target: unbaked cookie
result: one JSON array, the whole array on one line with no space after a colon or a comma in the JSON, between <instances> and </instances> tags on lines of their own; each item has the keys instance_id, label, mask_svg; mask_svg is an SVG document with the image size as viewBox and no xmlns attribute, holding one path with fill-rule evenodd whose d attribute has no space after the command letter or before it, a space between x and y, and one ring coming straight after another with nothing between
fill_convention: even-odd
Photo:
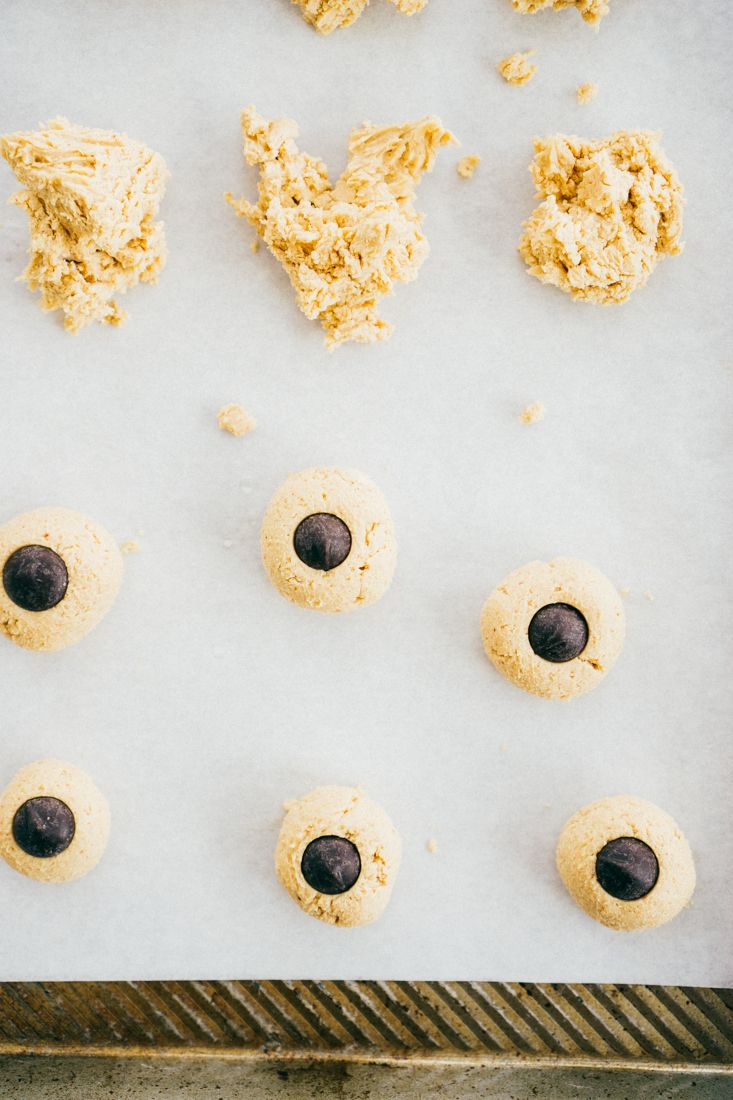
<instances>
[{"instance_id":1,"label":"unbaked cookie","mask_svg":"<svg viewBox=\"0 0 733 1100\"><path fill-rule=\"evenodd\" d=\"M429 250L421 228L422 216L414 208L415 190L423 174L431 170L439 148L456 140L434 115L396 126L378 127L368 123L350 135L348 167L332 187L324 162L300 151L296 143L298 127L291 119L265 120L251 107L242 112L245 160L260 169L259 202L225 196L240 217L246 217L288 274L302 313L320 321L325 331L325 343L329 350L346 341L369 343L389 337L392 327L378 316L378 303L398 283L414 279Z\"/></svg>"},{"instance_id":2,"label":"unbaked cookie","mask_svg":"<svg viewBox=\"0 0 733 1100\"><path fill-rule=\"evenodd\" d=\"M680 829L668 814L650 802L630 795L604 798L581 809L566 824L559 838L556 857L558 871L571 896L586 913L601 923L616 930L629 931L653 927L671 920L689 903L695 887L696 875L690 848Z\"/></svg>"},{"instance_id":3,"label":"unbaked cookie","mask_svg":"<svg viewBox=\"0 0 733 1100\"><path fill-rule=\"evenodd\" d=\"M372 482L359 472L328 467L308 469L290 476L271 499L262 524L261 545L264 565L273 584L286 598L299 605L321 611L334 612L349 610L378 600L390 586L396 563L396 542L389 509L381 493Z\"/></svg>"},{"instance_id":4,"label":"unbaked cookie","mask_svg":"<svg viewBox=\"0 0 733 1100\"><path fill-rule=\"evenodd\" d=\"M683 185L660 147L658 134L644 131L620 131L603 140L591 141L559 134L534 142L535 156L530 169L541 202L526 223L518 248L532 275L567 292L576 299L604 304L621 303L645 283L663 255L677 255L682 248Z\"/></svg>"},{"instance_id":5,"label":"unbaked cookie","mask_svg":"<svg viewBox=\"0 0 733 1100\"><path fill-rule=\"evenodd\" d=\"M550 9L559 10L570 7L575 7L584 20L593 26L597 31L600 20L609 12L609 0L512 0L514 9L525 14L533 14L544 9Z\"/></svg>"},{"instance_id":6,"label":"unbaked cookie","mask_svg":"<svg viewBox=\"0 0 733 1100\"><path fill-rule=\"evenodd\" d=\"M286 804L286 814L278 839L275 857L276 872L283 886L306 913L328 923L349 926L366 924L380 917L389 900L401 858L400 837L384 810L357 788L324 785L298 800Z\"/></svg>"},{"instance_id":7,"label":"unbaked cookie","mask_svg":"<svg viewBox=\"0 0 733 1100\"><path fill-rule=\"evenodd\" d=\"M334 29L344 28L355 22L367 6L370 0L291 0L300 7L306 20L322 34L330 34ZM425 7L427 0L391 0L399 12L410 15L417 13Z\"/></svg>"},{"instance_id":8,"label":"unbaked cookie","mask_svg":"<svg viewBox=\"0 0 733 1100\"><path fill-rule=\"evenodd\" d=\"M622 603L616 588L594 567L578 559L558 558L548 563L534 561L514 571L495 589L484 606L481 618L481 632L486 653L498 670L508 679L528 692L549 698L565 699L587 692L596 686L614 664L622 648L625 630L625 618Z\"/></svg>"},{"instance_id":9,"label":"unbaked cookie","mask_svg":"<svg viewBox=\"0 0 733 1100\"><path fill-rule=\"evenodd\" d=\"M58 650L78 641L100 621L112 605L121 583L124 562L117 544L107 531L92 520L76 512L61 508L42 508L16 517L0 527L0 631L18 645L35 650Z\"/></svg>"},{"instance_id":10,"label":"unbaked cookie","mask_svg":"<svg viewBox=\"0 0 733 1100\"><path fill-rule=\"evenodd\" d=\"M46 759L28 765L18 772L0 796L0 854L13 869L29 877L47 882L63 882L81 877L96 865L106 848L110 827L110 816L107 802L89 776L79 768L55 759Z\"/></svg>"},{"instance_id":11,"label":"unbaked cookie","mask_svg":"<svg viewBox=\"0 0 733 1100\"><path fill-rule=\"evenodd\" d=\"M16 133L0 138L0 151L25 189L13 195L12 201L27 211L30 223L30 261L23 276L31 290L40 289L43 310L63 310L65 328L72 333L94 320L116 325L125 318L114 297L139 282L155 283L166 258L163 223L155 220L169 174L161 156L124 134L82 127L59 117L37 131Z\"/></svg>"}]
</instances>

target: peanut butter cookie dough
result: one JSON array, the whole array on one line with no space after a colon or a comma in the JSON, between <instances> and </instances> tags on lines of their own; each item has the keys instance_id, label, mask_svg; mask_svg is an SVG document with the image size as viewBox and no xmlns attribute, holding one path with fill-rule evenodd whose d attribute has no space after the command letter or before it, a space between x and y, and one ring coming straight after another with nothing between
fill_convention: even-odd
<instances>
[{"instance_id":1,"label":"peanut butter cookie dough","mask_svg":"<svg viewBox=\"0 0 733 1100\"><path fill-rule=\"evenodd\" d=\"M355 22L368 5L369 0L291 0L300 7L306 20L322 34L330 34L334 29L344 28ZM406 15L412 15L420 11L425 7L427 0L390 0L400 12Z\"/></svg>"},{"instance_id":2,"label":"peanut butter cookie dough","mask_svg":"<svg viewBox=\"0 0 733 1100\"><path fill-rule=\"evenodd\" d=\"M530 58L536 54L536 49L523 52L519 51L503 58L499 63L497 67L500 74L506 82L512 85L520 86L529 82L537 72L537 66L531 62Z\"/></svg>"},{"instance_id":3,"label":"peanut butter cookie dough","mask_svg":"<svg viewBox=\"0 0 733 1100\"><path fill-rule=\"evenodd\" d=\"M357 471L332 468L313 468L291 475L271 499L262 524L261 543L263 562L273 584L284 597L301 606L327 612L347 611L378 600L390 586L396 563L396 544L391 515L382 494L370 480Z\"/></svg>"},{"instance_id":4,"label":"peanut butter cookie dough","mask_svg":"<svg viewBox=\"0 0 733 1100\"><path fill-rule=\"evenodd\" d=\"M504 676L527 692L553 699L567 699L594 689L613 665L621 652L625 630L625 618L621 599L615 587L594 567L578 559L558 558L548 563L534 561L511 573L493 592L484 606L481 618L482 639L487 656Z\"/></svg>"},{"instance_id":5,"label":"peanut butter cookie dough","mask_svg":"<svg viewBox=\"0 0 733 1100\"><path fill-rule=\"evenodd\" d=\"M298 128L290 119L266 121L251 106L242 113L245 160L260 167L259 200L256 204L226 196L238 215L249 220L288 274L302 313L321 322L329 350L348 340L369 343L389 337L392 328L377 315L378 302L398 283L414 279L429 250L421 229L422 216L414 208L415 189L423 173L431 170L439 148L456 140L434 116L390 127L377 127L367 123L351 135L347 168L333 187L323 162L299 150L295 142Z\"/></svg>"},{"instance_id":6,"label":"peanut butter cookie dough","mask_svg":"<svg viewBox=\"0 0 733 1100\"><path fill-rule=\"evenodd\" d=\"M97 864L106 849L110 827L110 814L106 801L89 776L79 768L55 759L46 759L28 765L18 772L0 796L0 854L13 869L29 877L46 882L66 882L83 876Z\"/></svg>"},{"instance_id":7,"label":"peanut butter cookie dough","mask_svg":"<svg viewBox=\"0 0 733 1100\"><path fill-rule=\"evenodd\" d=\"M37 131L16 133L0 138L0 151L25 189L12 196L12 201L27 211L30 223L30 261L23 276L31 290L40 289L43 310L63 310L65 328L72 333L94 320L117 325L125 318L114 297L141 281L155 283L166 256L163 223L154 221L169 175L163 159L142 144L112 131L84 128L59 117Z\"/></svg>"},{"instance_id":8,"label":"peanut butter cookie dough","mask_svg":"<svg viewBox=\"0 0 733 1100\"><path fill-rule=\"evenodd\" d=\"M514 9L524 14L534 14L544 9L559 10L570 7L575 7L584 20L597 30L601 19L609 12L609 0L512 0Z\"/></svg>"},{"instance_id":9,"label":"peanut butter cookie dough","mask_svg":"<svg viewBox=\"0 0 733 1100\"><path fill-rule=\"evenodd\" d=\"M590 917L615 930L630 931L653 927L671 920L690 902L696 882L694 863L688 843L674 820L665 812L651 803L632 796L617 796L600 800L581 809L566 824L559 838L556 857L558 872L573 899Z\"/></svg>"},{"instance_id":10,"label":"peanut butter cookie dough","mask_svg":"<svg viewBox=\"0 0 733 1100\"><path fill-rule=\"evenodd\" d=\"M62 508L44 508L17 516L0 527L0 631L21 647L38 650L58 650L78 641L98 624L112 605L120 586L123 569L122 555L111 535L92 520L76 512Z\"/></svg>"},{"instance_id":11,"label":"peanut butter cookie dough","mask_svg":"<svg viewBox=\"0 0 733 1100\"><path fill-rule=\"evenodd\" d=\"M624 302L634 290L643 286L661 258L682 251L683 187L659 144L658 135L644 131L620 131L596 142L559 134L535 142L535 156L530 168L541 202L524 225L526 227L518 248L531 274L543 282L556 286L580 300L606 304Z\"/></svg>"},{"instance_id":12,"label":"peanut butter cookie dough","mask_svg":"<svg viewBox=\"0 0 733 1100\"><path fill-rule=\"evenodd\" d=\"M381 916L389 900L401 859L400 837L384 810L357 788L324 785L300 799L286 804L286 814L278 839L275 857L276 872L282 885L306 913L324 922L350 927L369 923Z\"/></svg>"}]
</instances>

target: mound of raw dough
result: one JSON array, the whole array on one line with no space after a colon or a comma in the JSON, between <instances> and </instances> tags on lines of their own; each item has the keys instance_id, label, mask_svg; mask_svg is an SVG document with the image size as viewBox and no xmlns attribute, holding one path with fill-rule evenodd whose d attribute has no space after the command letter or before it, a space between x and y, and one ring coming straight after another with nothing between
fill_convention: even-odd
<instances>
[{"instance_id":1,"label":"mound of raw dough","mask_svg":"<svg viewBox=\"0 0 733 1100\"><path fill-rule=\"evenodd\" d=\"M299 5L306 20L322 34L328 34L336 29L345 28L357 20L369 3L369 0L291 0ZM425 7L427 0L391 0L399 12L409 16L421 11Z\"/></svg>"},{"instance_id":2,"label":"mound of raw dough","mask_svg":"<svg viewBox=\"0 0 733 1100\"><path fill-rule=\"evenodd\" d=\"M80 127L59 117L38 131L17 133L0 138L0 151L24 188L10 200L27 211L30 222L30 261L23 276L31 290L41 290L41 306L46 310L62 309L67 331L75 332L93 320L119 325L124 318L113 297L140 282L155 282L165 260L164 223L154 221L169 174L162 158L142 144L115 132Z\"/></svg>"},{"instance_id":3,"label":"mound of raw dough","mask_svg":"<svg viewBox=\"0 0 733 1100\"><path fill-rule=\"evenodd\" d=\"M295 142L298 130L292 119L264 120L251 106L241 114L246 162L260 167L259 200L256 204L226 196L238 214L251 223L289 275L301 310L310 318L320 320L326 332L325 343L330 349L348 340L371 343L389 336L392 327L378 317L378 301L392 290L394 283L414 280L429 248L421 229L422 216L414 209L415 189L423 173L431 170L439 148L456 140L434 116L390 127L376 127L367 123L351 135L347 168L333 187L323 162L299 150Z\"/></svg>"},{"instance_id":4,"label":"mound of raw dough","mask_svg":"<svg viewBox=\"0 0 733 1100\"><path fill-rule=\"evenodd\" d=\"M559 10L570 7L575 7L584 20L597 29L601 19L609 12L609 0L512 0L514 9L525 14L533 14L541 10L548 8Z\"/></svg>"},{"instance_id":5,"label":"mound of raw dough","mask_svg":"<svg viewBox=\"0 0 733 1100\"><path fill-rule=\"evenodd\" d=\"M571 294L574 298L605 304L624 302L633 291L644 285L663 255L680 253L684 196L682 185L659 144L658 135L644 131L620 131L600 141L587 142L575 136L555 135L535 142L535 156L530 168L539 195L544 198L527 222L518 248L532 275Z\"/></svg>"}]
</instances>

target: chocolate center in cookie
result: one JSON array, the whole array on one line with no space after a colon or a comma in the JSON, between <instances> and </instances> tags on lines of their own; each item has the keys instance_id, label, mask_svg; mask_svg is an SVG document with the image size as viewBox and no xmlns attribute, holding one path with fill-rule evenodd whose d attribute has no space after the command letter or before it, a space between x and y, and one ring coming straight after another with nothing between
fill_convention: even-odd
<instances>
[{"instance_id":1,"label":"chocolate center in cookie","mask_svg":"<svg viewBox=\"0 0 733 1100\"><path fill-rule=\"evenodd\" d=\"M73 813L63 801L51 796L37 796L26 801L16 812L13 819L12 828L13 837L20 848L29 855L39 858L46 858L56 856L68 848L75 834L75 821Z\"/></svg>"},{"instance_id":2,"label":"chocolate center in cookie","mask_svg":"<svg viewBox=\"0 0 733 1100\"><path fill-rule=\"evenodd\" d=\"M595 868L597 880L603 889L613 897L623 901L633 901L645 897L656 884L659 874L659 864L654 851L644 842L636 838L624 836L608 841L597 854Z\"/></svg>"},{"instance_id":3,"label":"chocolate center in cookie","mask_svg":"<svg viewBox=\"0 0 733 1100\"><path fill-rule=\"evenodd\" d=\"M14 551L6 561L3 570L3 585L8 596L16 605L28 611L39 612L49 610L58 604L65 596L68 584L68 571L62 558L49 547L41 545L25 545Z\"/></svg>"},{"instance_id":4,"label":"chocolate center in cookie","mask_svg":"<svg viewBox=\"0 0 733 1100\"><path fill-rule=\"evenodd\" d=\"M340 518L330 513L314 513L303 519L298 525L294 534L294 548L300 560L313 569L324 571L332 570L341 564L349 555L352 542L350 530Z\"/></svg>"},{"instance_id":5,"label":"chocolate center in cookie","mask_svg":"<svg viewBox=\"0 0 733 1100\"><path fill-rule=\"evenodd\" d=\"M301 862L301 871L307 883L315 890L321 893L332 895L343 894L353 887L361 874L361 859L357 847L348 839L337 836L329 835L319 837L310 842L304 851Z\"/></svg>"},{"instance_id":6,"label":"chocolate center in cookie","mask_svg":"<svg viewBox=\"0 0 733 1100\"><path fill-rule=\"evenodd\" d=\"M573 606L563 603L553 603L540 608L531 619L528 630L529 643L535 654L547 661L555 663L565 663L577 657L586 647L589 634L587 623L583 615Z\"/></svg>"}]
</instances>

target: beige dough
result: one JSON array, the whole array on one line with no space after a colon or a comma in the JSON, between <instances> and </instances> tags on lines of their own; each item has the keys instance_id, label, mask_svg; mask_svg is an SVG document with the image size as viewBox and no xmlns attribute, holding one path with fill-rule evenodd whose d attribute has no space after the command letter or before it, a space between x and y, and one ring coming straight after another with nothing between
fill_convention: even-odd
<instances>
[{"instance_id":1,"label":"beige dough","mask_svg":"<svg viewBox=\"0 0 733 1100\"><path fill-rule=\"evenodd\" d=\"M63 882L82 877L97 864L106 849L110 827L110 814L106 800L86 773L73 765L54 759L46 759L28 765L18 772L0 796L0 854L13 869L29 877L46 882ZM18 845L13 834L13 822L17 811L27 800L42 796L58 799L66 805L73 815L74 831L70 844L56 855L41 857L31 855Z\"/></svg>"},{"instance_id":2,"label":"beige dough","mask_svg":"<svg viewBox=\"0 0 733 1100\"><path fill-rule=\"evenodd\" d=\"M597 95L599 90L598 85L592 82L587 82L578 86L576 90L576 97L579 104L587 104L593 100Z\"/></svg>"},{"instance_id":3,"label":"beige dough","mask_svg":"<svg viewBox=\"0 0 733 1100\"><path fill-rule=\"evenodd\" d=\"M34 650L58 650L78 641L102 619L112 605L120 586L123 569L123 559L117 544L106 530L87 517L65 508L43 508L15 517L0 527L0 579L6 562L15 551L24 546L47 546L62 558L68 573L68 586L62 600L49 610L31 611L22 608L10 598L0 581L0 631L18 645Z\"/></svg>"},{"instance_id":4,"label":"beige dough","mask_svg":"<svg viewBox=\"0 0 733 1100\"><path fill-rule=\"evenodd\" d=\"M169 174L162 158L139 142L111 131L84 128L61 118L50 121L39 131L16 133L0 138L0 151L24 188L10 200L27 211L30 222L30 261L23 276L31 290L41 290L41 306L46 310L62 309L66 329L72 333L94 320L116 325L125 318L114 297L141 281L155 283L165 260L164 223L154 221Z\"/></svg>"},{"instance_id":5,"label":"beige dough","mask_svg":"<svg viewBox=\"0 0 733 1100\"><path fill-rule=\"evenodd\" d=\"M382 494L370 480L357 471L332 468L313 468L291 475L274 495L266 511L261 530L261 544L263 561L271 581L281 594L298 605L326 612L346 611L374 602L386 592L393 577L396 561L396 541L390 512ZM298 557L294 547L294 535L300 521L316 513L336 515L349 529L352 541L349 554L341 564L327 571L311 568Z\"/></svg>"},{"instance_id":6,"label":"beige dough","mask_svg":"<svg viewBox=\"0 0 733 1100\"><path fill-rule=\"evenodd\" d=\"M368 4L370 0L291 0L299 5L306 20L322 34L328 34L337 29L349 26L360 16ZM399 12L408 15L416 14L425 7L427 0L391 0Z\"/></svg>"},{"instance_id":7,"label":"beige dough","mask_svg":"<svg viewBox=\"0 0 733 1100\"><path fill-rule=\"evenodd\" d=\"M219 428L235 436L240 437L249 433L258 425L256 421L240 404L232 403L224 406L219 410L217 418Z\"/></svg>"},{"instance_id":8,"label":"beige dough","mask_svg":"<svg viewBox=\"0 0 733 1100\"><path fill-rule=\"evenodd\" d=\"M577 299L605 304L624 302L633 291L644 285L661 257L681 252L683 187L659 144L658 135L644 131L620 131L596 142L559 134L535 142L535 156L530 168L541 201L527 222L518 248L532 275L567 292Z\"/></svg>"},{"instance_id":9,"label":"beige dough","mask_svg":"<svg viewBox=\"0 0 733 1100\"><path fill-rule=\"evenodd\" d=\"M295 140L299 129L291 119L267 121L249 107L241 114L246 162L260 167L259 200L256 204L226 196L238 215L249 221L287 272L301 310L307 317L321 321L328 349L347 341L372 342L388 337L392 327L378 317L378 302L398 283L413 280L429 250L421 229L422 216L414 208L415 189L423 173L431 170L439 148L455 140L435 116L390 127L376 127L367 123L351 135L347 168L333 187L323 162L298 150Z\"/></svg>"},{"instance_id":10,"label":"beige dough","mask_svg":"<svg viewBox=\"0 0 733 1100\"><path fill-rule=\"evenodd\" d=\"M475 172L481 161L481 156L475 155L467 155L463 157L457 162L456 169L459 176L464 179L471 179Z\"/></svg>"},{"instance_id":11,"label":"beige dough","mask_svg":"<svg viewBox=\"0 0 733 1100\"><path fill-rule=\"evenodd\" d=\"M597 30L601 19L609 12L609 0L512 0L514 9L524 14L533 14L544 9L551 8L555 10L559 10L570 7L575 7L584 20L593 26Z\"/></svg>"},{"instance_id":12,"label":"beige dough","mask_svg":"<svg viewBox=\"0 0 733 1100\"><path fill-rule=\"evenodd\" d=\"M325 922L350 927L369 923L381 916L389 900L401 859L401 843L399 835L384 810L362 791L353 787L325 786L314 790L301 799L286 804L286 814L278 839L275 857L276 872L282 885L306 913ZM352 888L341 894L318 893L305 879L301 869L303 853L310 842L321 836L337 836L351 841L358 849L361 861L361 873Z\"/></svg>"},{"instance_id":13,"label":"beige dough","mask_svg":"<svg viewBox=\"0 0 733 1100\"><path fill-rule=\"evenodd\" d=\"M558 871L573 900L589 915L601 923L616 930L629 931L658 926L670 920L689 904L695 887L696 875L692 856L688 843L674 820L654 804L633 796L617 796L600 800L581 809L566 823L559 838L556 857ZM637 900L621 900L606 892L596 879L596 857L606 843L620 837L632 837L644 842L653 850L659 865L659 876L651 891Z\"/></svg>"},{"instance_id":14,"label":"beige dough","mask_svg":"<svg viewBox=\"0 0 733 1100\"><path fill-rule=\"evenodd\" d=\"M530 62L530 58L538 51L530 50L525 52L518 51L502 59L498 64L498 71L507 83L520 86L529 82L537 71L537 66Z\"/></svg>"},{"instance_id":15,"label":"beige dough","mask_svg":"<svg viewBox=\"0 0 733 1100\"><path fill-rule=\"evenodd\" d=\"M570 558L557 558L549 563L534 561L514 571L491 594L482 610L481 631L485 651L496 668L508 679L527 692L553 699L567 699L595 688L613 665L621 652L625 630L624 610L617 590L599 571L584 561ZM544 606L558 603L568 604L582 613L588 626L588 640L584 650L575 658L564 663L554 663L536 655L530 644L528 634L529 625L535 613Z\"/></svg>"}]
</instances>

